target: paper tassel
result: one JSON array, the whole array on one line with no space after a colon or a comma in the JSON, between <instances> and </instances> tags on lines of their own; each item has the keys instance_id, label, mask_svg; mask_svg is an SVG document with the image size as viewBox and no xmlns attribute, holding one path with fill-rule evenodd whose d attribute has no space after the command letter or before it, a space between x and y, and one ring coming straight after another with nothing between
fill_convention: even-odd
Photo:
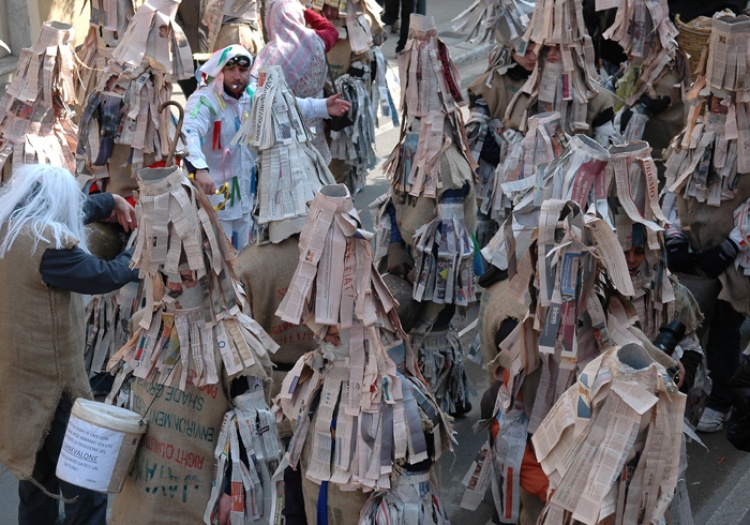
<instances>
[{"instance_id":1,"label":"paper tassel","mask_svg":"<svg viewBox=\"0 0 750 525\"><path fill-rule=\"evenodd\" d=\"M463 357L463 350L456 331L453 327L446 330L432 331L420 337L416 335L412 337L416 339L421 372L429 384L429 388L438 402L440 407L444 412L453 414L458 412L462 412L467 404L469 396Z\"/></svg>"},{"instance_id":2,"label":"paper tassel","mask_svg":"<svg viewBox=\"0 0 750 525\"><path fill-rule=\"evenodd\" d=\"M226 484L231 487L232 505L229 518L232 523L276 523L281 517L283 498L283 482L274 481L273 476L281 461L283 450L274 415L264 399L263 383L256 378L247 378L251 385L250 391L233 399L234 408L225 414L215 451L215 476L204 518L205 523L218 523L219 502ZM231 465L231 479L226 479L227 465Z\"/></svg>"},{"instance_id":3,"label":"paper tassel","mask_svg":"<svg viewBox=\"0 0 750 525\"><path fill-rule=\"evenodd\" d=\"M0 103L0 170L5 174L2 179L7 179L23 164L51 164L75 171L74 157L77 129L72 120L75 101L75 90L74 79L79 75L72 46L74 30L72 26L58 22L44 22L38 39L32 47L23 49L19 56L17 69L12 81ZM8 161L10 169L2 170Z\"/></svg>"},{"instance_id":4,"label":"paper tassel","mask_svg":"<svg viewBox=\"0 0 750 525\"><path fill-rule=\"evenodd\" d=\"M136 187L135 175L142 168L165 157L174 129L169 111L157 111L160 105L172 98L172 82L194 76L192 56L186 37L174 19L179 2L172 0L149 0L139 8L109 60L99 83L86 100L80 122L79 144L77 154L79 166L78 173L79 183L82 187L92 180L99 180L100 188L129 196Z\"/></svg>"},{"instance_id":5,"label":"paper tassel","mask_svg":"<svg viewBox=\"0 0 750 525\"><path fill-rule=\"evenodd\" d=\"M354 196L365 187L367 171L375 167L378 160L374 152L375 138L375 113L373 105L367 90L364 85L369 80L356 78L346 74L336 79L336 88L344 98L353 104L350 112L355 123L339 132L331 131L331 158L343 160L350 168L347 185Z\"/></svg>"},{"instance_id":6,"label":"paper tassel","mask_svg":"<svg viewBox=\"0 0 750 525\"><path fill-rule=\"evenodd\" d=\"M245 141L259 152L256 164L258 168L257 221L261 231L260 238L267 238L273 242L279 242L301 231L307 216L307 204L322 185L335 183L334 179L320 153L312 144L313 134L302 117L294 95L287 85L280 66L270 66L261 70L257 90L254 95L251 117L246 119L235 138L233 144Z\"/></svg>"},{"instance_id":7,"label":"paper tassel","mask_svg":"<svg viewBox=\"0 0 750 525\"><path fill-rule=\"evenodd\" d=\"M110 359L108 368L112 369L121 359L129 364L135 376L160 384L177 386L183 390L189 380L198 387L221 382L217 361L222 362L229 377L243 373L265 378L270 374L269 352L274 353L279 347L253 319L241 312L246 306L239 283L230 266L231 251L207 199L198 193L178 168L143 169L139 175L140 203L139 232L132 261L143 281L147 303L138 329L133 338ZM183 291L175 297L164 292L164 278L173 283L183 283L184 272L188 272L193 283L183 287Z\"/></svg>"},{"instance_id":8,"label":"paper tassel","mask_svg":"<svg viewBox=\"0 0 750 525\"><path fill-rule=\"evenodd\" d=\"M225 19L231 19L233 24L242 24L247 26L251 30L259 33L259 39L262 43L262 36L259 21L259 12L257 0L211 0L206 5L202 21L208 28L208 50L217 50L216 44ZM260 49L249 49L253 54L257 54ZM233 42L243 44L243 42Z\"/></svg>"},{"instance_id":9,"label":"paper tassel","mask_svg":"<svg viewBox=\"0 0 750 525\"><path fill-rule=\"evenodd\" d=\"M377 525L385 523L408 523L430 525L450 525L448 514L437 489L430 479L430 473L415 473L403 471L394 478L392 491L388 492L379 492L370 497L361 512L359 521L359 525Z\"/></svg>"},{"instance_id":10,"label":"paper tassel","mask_svg":"<svg viewBox=\"0 0 750 525\"><path fill-rule=\"evenodd\" d=\"M373 266L369 240L371 236L362 230L345 185L325 186L313 201L308 219L300 238L300 261L287 293L277 312L283 320L294 323L305 322L325 341L330 340L333 326L340 343L324 342L317 350L302 357L284 380L278 401L285 416L297 424L288 452L289 464L296 466L306 441L311 439L310 454L304 467L306 477L317 483L329 481L350 489L389 490L395 465L416 464L429 458L427 439L435 439L435 460L443 450L451 448L450 425L427 388L417 368L416 360L396 314L394 300ZM330 431L335 418L335 439ZM320 399L316 409L312 404L314 399Z\"/></svg>"},{"instance_id":11,"label":"paper tassel","mask_svg":"<svg viewBox=\"0 0 750 525\"><path fill-rule=\"evenodd\" d=\"M744 16L736 17L724 16L714 19L711 36L698 77L688 96L690 106L686 126L672 142L670 155L666 163L666 191L680 193L687 199L693 199L717 207L724 201L734 199L739 178L750 172L750 126L747 121L750 108L750 86L746 81L748 66L750 59L746 44L750 35L750 17Z\"/></svg>"},{"instance_id":12,"label":"paper tassel","mask_svg":"<svg viewBox=\"0 0 750 525\"><path fill-rule=\"evenodd\" d=\"M453 21L453 29L465 35L468 42L475 44L490 42L494 40L501 47L511 49L519 43L525 32L529 22L529 18L534 9L534 2L523 0L476 0L471 6L457 16Z\"/></svg>"}]
</instances>

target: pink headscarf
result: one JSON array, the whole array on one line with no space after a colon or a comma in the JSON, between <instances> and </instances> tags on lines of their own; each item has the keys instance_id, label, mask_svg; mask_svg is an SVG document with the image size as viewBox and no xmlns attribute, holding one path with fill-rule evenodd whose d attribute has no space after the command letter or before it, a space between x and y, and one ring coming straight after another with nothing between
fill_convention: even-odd
<instances>
[{"instance_id":1,"label":"pink headscarf","mask_svg":"<svg viewBox=\"0 0 750 525\"><path fill-rule=\"evenodd\" d=\"M258 73L262 67L277 65L282 68L288 86L293 90L312 62L316 52L321 48L318 35L313 30L306 27L303 7L298 0L271 0L266 15L266 25L270 40L268 44L262 48L255 61L251 73L254 78L258 78Z\"/></svg>"}]
</instances>

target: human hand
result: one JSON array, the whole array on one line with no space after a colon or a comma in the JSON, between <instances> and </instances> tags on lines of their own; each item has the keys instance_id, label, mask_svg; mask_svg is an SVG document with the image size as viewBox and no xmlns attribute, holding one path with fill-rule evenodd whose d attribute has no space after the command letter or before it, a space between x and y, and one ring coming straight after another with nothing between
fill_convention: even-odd
<instances>
[{"instance_id":1,"label":"human hand","mask_svg":"<svg viewBox=\"0 0 750 525\"><path fill-rule=\"evenodd\" d=\"M231 496L224 493L220 496L219 505L219 525L230 525Z\"/></svg>"},{"instance_id":2,"label":"human hand","mask_svg":"<svg viewBox=\"0 0 750 525\"><path fill-rule=\"evenodd\" d=\"M113 193L114 201L114 205L112 213L108 219L111 222L118 222L127 234L132 231L137 227L137 221L135 209L133 207L128 201L121 196Z\"/></svg>"},{"instance_id":3,"label":"human hand","mask_svg":"<svg viewBox=\"0 0 750 525\"><path fill-rule=\"evenodd\" d=\"M214 195L216 189L215 184L208 170L204 169L198 169L195 174L195 181L198 187L208 196Z\"/></svg>"},{"instance_id":4,"label":"human hand","mask_svg":"<svg viewBox=\"0 0 750 525\"><path fill-rule=\"evenodd\" d=\"M336 93L326 99L326 104L329 116L332 117L341 117L351 109L351 103L347 101L340 98L342 94Z\"/></svg>"}]
</instances>

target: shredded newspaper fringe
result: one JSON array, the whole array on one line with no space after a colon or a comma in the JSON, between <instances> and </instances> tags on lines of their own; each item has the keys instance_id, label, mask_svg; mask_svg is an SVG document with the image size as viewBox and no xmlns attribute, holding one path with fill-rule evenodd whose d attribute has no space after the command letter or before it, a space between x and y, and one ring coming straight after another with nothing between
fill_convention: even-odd
<instances>
[{"instance_id":1,"label":"shredded newspaper fringe","mask_svg":"<svg viewBox=\"0 0 750 525\"><path fill-rule=\"evenodd\" d=\"M79 184L83 187L92 180L99 181L105 190L110 182L121 188L134 185L134 176L142 167L165 157L173 128L169 112L158 112L159 106L172 98L172 82L192 77L194 71L191 51L183 31L174 20L179 2L172 0L147 0L136 12L108 62L98 84L86 100L80 122L80 132L77 155ZM122 159L122 165L113 165L110 161L114 158Z\"/></svg>"},{"instance_id":2,"label":"shredded newspaper fringe","mask_svg":"<svg viewBox=\"0 0 750 525\"><path fill-rule=\"evenodd\" d=\"M563 394L532 438L537 456L550 481L551 494L540 521L542 525L579 523L594 525L614 513L617 523L657 523L662 519L674 495L678 479L682 439L685 398L666 377L668 372L637 343L628 343L609 350L589 363L583 370L577 384Z\"/></svg>"},{"instance_id":3,"label":"shredded newspaper fringe","mask_svg":"<svg viewBox=\"0 0 750 525\"><path fill-rule=\"evenodd\" d=\"M345 185L325 186L314 200L300 239L300 261L288 291L277 313L283 320L294 323L306 322L322 339L330 336L330 327L337 327L340 344L324 342L318 349L303 356L284 380L278 402L285 416L296 423L294 435L287 452L290 465L297 466L306 440L312 439L311 454L304 468L306 477L317 483L329 481L350 489L388 490L397 465L418 463L429 458L427 440L434 440L434 460L445 450L452 448L449 419L442 413L416 367L416 360L398 319L393 298L373 266L368 233L361 230L358 216ZM316 407L312 404L317 395L320 399ZM335 433L331 428L335 418Z\"/></svg>"},{"instance_id":4,"label":"shredded newspaper fringe","mask_svg":"<svg viewBox=\"0 0 750 525\"><path fill-rule=\"evenodd\" d=\"M685 401L665 371L674 363L663 353L650 347L646 336L634 328L636 321L653 327L673 318L676 300L671 281L666 276L662 232L666 220L658 205L658 179L649 146L643 142L611 147L609 153L588 137L577 135L571 138L560 156L536 170L535 183L514 196L518 200L509 218L482 253L494 265L509 272L509 299L530 306L526 318L500 343L498 356L491 366L502 366L509 374L499 391L493 416L500 424L495 446L491 448L493 493L503 522L512 523L518 513L518 472L528 432L533 434L536 453L554 490L541 523L596 523L614 513L618 523L636 523L642 509L633 510L633 505L644 505L646 522L657 522L667 509L676 482L677 463L669 463L679 451ZM647 356L632 367L646 369L653 384L644 390L655 402L669 404L665 413L630 413L623 393L607 399L625 401L597 412L596 391L585 398L585 406L570 397L612 381L611 367L599 377L603 354L613 347L628 346ZM647 318L639 319L637 309L628 298L637 295L623 251L630 248L629 233L636 222L644 226L646 246L646 275L650 286ZM624 465L625 457L646 441L655 447L650 453L667 462L664 470L654 469L655 459ZM538 384L532 406L525 407L520 392L526 376L541 367ZM658 451L660 437L635 440L635 431L643 427L641 419L652 422L646 431L678 436ZM560 412L582 410L586 413L573 415L572 422L584 416L593 423L572 425ZM642 377L629 371L622 378L628 382ZM627 433L609 431L627 422ZM581 449L583 438L573 439L583 431L588 449ZM582 467L572 466L588 453ZM477 498L467 491L467 505ZM600 423L607 433L591 430ZM650 494L639 500L632 492ZM645 478L657 488L645 487Z\"/></svg>"},{"instance_id":5,"label":"shredded newspaper fringe","mask_svg":"<svg viewBox=\"0 0 750 525\"><path fill-rule=\"evenodd\" d=\"M74 155L77 129L72 119L75 100L75 88L74 79L79 75L72 46L74 31L72 26L58 22L44 22L38 40L31 47L21 50L15 75L0 103L0 171L8 178L24 164L49 164L63 167L74 173L75 167ZM10 170L2 170L9 160Z\"/></svg>"},{"instance_id":6,"label":"shredded newspaper fringe","mask_svg":"<svg viewBox=\"0 0 750 525\"><path fill-rule=\"evenodd\" d=\"M534 2L522 0L476 0L472 5L453 19L453 29L466 35L466 41L475 44L492 42L494 40L501 47L511 48L523 37L529 22L529 17L534 8Z\"/></svg>"},{"instance_id":7,"label":"shredded newspaper fringe","mask_svg":"<svg viewBox=\"0 0 750 525\"><path fill-rule=\"evenodd\" d=\"M473 265L474 247L470 233L467 229L464 220L464 203L460 200L457 202L445 201L437 203L437 217L419 228L413 238L413 243L415 262L415 275L413 293L413 298L418 301L429 301L440 304L455 304L463 307L476 300L475 277Z\"/></svg>"},{"instance_id":8,"label":"shredded newspaper fringe","mask_svg":"<svg viewBox=\"0 0 750 525\"><path fill-rule=\"evenodd\" d=\"M631 67L638 67L638 78L628 91L626 100L627 106L634 106L643 93L654 95L655 87L668 72L678 67L677 60L682 61L679 67L681 75L680 80L683 97L690 83L689 73L686 66L687 59L677 43L676 38L679 32L669 17L669 7L667 1L627 0L618 4L616 17L612 26L605 32L603 37L618 42L630 58Z\"/></svg>"},{"instance_id":9,"label":"shredded newspaper fringe","mask_svg":"<svg viewBox=\"0 0 750 525\"><path fill-rule=\"evenodd\" d=\"M86 347L84 355L87 370L90 377L107 372L107 364L112 355L128 342L131 318L136 309L139 296L139 283L129 283L121 289L107 294L92 296L87 306L86 315Z\"/></svg>"},{"instance_id":10,"label":"shredded newspaper fringe","mask_svg":"<svg viewBox=\"0 0 750 525\"><path fill-rule=\"evenodd\" d=\"M286 83L280 66L271 66L260 70L258 88L254 95L251 116L245 120L232 142L233 145L245 141L258 151L257 165L258 169L257 222L261 231L259 238L279 242L301 231L308 213L307 204L322 185L335 183L333 177L324 160L312 143L313 133L307 126L301 114L295 97Z\"/></svg>"},{"instance_id":11,"label":"shredded newspaper fringe","mask_svg":"<svg viewBox=\"0 0 750 525\"><path fill-rule=\"evenodd\" d=\"M508 106L506 115L510 116L517 112L516 105L525 104L521 112L520 131L525 132L528 115L545 111L555 111L560 112L563 129L568 133L583 132L590 128L586 120L588 103L597 93L597 86L594 79L598 78L594 65L594 49L584 23L581 0L545 0L536 2L530 23L524 36L524 41L547 47L558 47L561 59L553 63L542 57L524 85L515 95ZM537 49L537 53L541 53L543 49Z\"/></svg>"},{"instance_id":12,"label":"shredded newspaper fringe","mask_svg":"<svg viewBox=\"0 0 750 525\"><path fill-rule=\"evenodd\" d=\"M85 102L88 96L98 85L113 51L118 45L135 13L135 8L133 0L117 0L113 1L97 0L91 0L90 5L91 10L89 31L83 44L77 50L77 56L80 66L80 74L77 85L77 101L76 112L79 117L83 112Z\"/></svg>"},{"instance_id":13,"label":"shredded newspaper fringe","mask_svg":"<svg viewBox=\"0 0 750 525\"><path fill-rule=\"evenodd\" d=\"M370 497L361 511L359 525L376 525L384 523L392 523L430 525L446 525L450 524L448 515L437 488L430 479L429 473L414 473L406 471L400 471L394 477L392 489L388 492L379 492Z\"/></svg>"},{"instance_id":14,"label":"shredded newspaper fringe","mask_svg":"<svg viewBox=\"0 0 750 525\"><path fill-rule=\"evenodd\" d=\"M452 327L446 330L438 331L432 331L419 338L418 347L418 353L420 360L420 369L439 405L441 410L447 413L455 413L463 410L469 400L469 396L462 349L457 331Z\"/></svg>"},{"instance_id":15,"label":"shredded newspaper fringe","mask_svg":"<svg viewBox=\"0 0 750 525\"><path fill-rule=\"evenodd\" d=\"M469 167L473 168L475 164L469 151L462 116L458 109L466 104L460 91L460 77L446 45L438 39L433 18L419 15L411 16L410 36L403 52L399 56L399 75L402 86L401 106L403 119L400 142L394 149L384 167L394 190L414 197L425 196L436 199L443 184L441 177L451 177L450 173L441 173L441 158L454 142Z\"/></svg>"},{"instance_id":16,"label":"shredded newspaper fringe","mask_svg":"<svg viewBox=\"0 0 750 525\"><path fill-rule=\"evenodd\" d=\"M665 192L681 193L687 199L693 199L718 207L724 201L733 199L736 193L737 179L750 173L750 126L747 119L750 108L750 87L747 83L750 59L746 44L750 35L750 17L743 15L736 17L724 16L714 19L707 50L702 57L699 76L688 94L690 106L685 129L672 140L665 175L666 179Z\"/></svg>"},{"instance_id":17,"label":"shredded newspaper fringe","mask_svg":"<svg viewBox=\"0 0 750 525\"><path fill-rule=\"evenodd\" d=\"M215 44L225 20L231 20L233 24L240 23L245 24L255 31L260 31L258 2L255 0L210 0L206 5L202 22L208 27L208 50L216 50Z\"/></svg>"},{"instance_id":18,"label":"shredded newspaper fringe","mask_svg":"<svg viewBox=\"0 0 750 525\"><path fill-rule=\"evenodd\" d=\"M220 382L222 377L216 367L215 352L219 350L227 375L231 377L242 373L265 379L269 373L263 367L270 366L269 353L277 350L278 346L256 321L243 313L246 303L239 283L230 266L232 253L207 199L194 188L178 167L141 170L139 174L140 204L139 230L132 261L144 283L144 293L147 303L136 334L110 360L107 368L111 369L121 360L129 364L135 376L156 383L184 389L189 379L197 387ZM183 272L190 272L194 285L186 287L177 298L164 293L164 278L173 283L183 283Z\"/></svg>"},{"instance_id":19,"label":"shredded newspaper fringe","mask_svg":"<svg viewBox=\"0 0 750 525\"><path fill-rule=\"evenodd\" d=\"M352 107L349 112L354 121L352 125L340 131L331 131L331 158L343 160L350 168L346 183L354 196L365 187L368 170L373 169L379 160L374 152L375 140L375 110L366 85L370 83L369 78L369 66L365 66L368 74L361 78L345 74L336 79L336 91L342 94L342 98L352 103Z\"/></svg>"},{"instance_id":20,"label":"shredded newspaper fringe","mask_svg":"<svg viewBox=\"0 0 750 525\"><path fill-rule=\"evenodd\" d=\"M275 416L266 403L263 384L255 378L249 378L250 391L232 399L234 408L225 414L215 451L215 477L204 518L205 523L218 523L219 503L225 485L229 485L232 502L230 513L230 523L278 523L283 509L283 483L272 479L283 457L283 447L280 441ZM226 479L227 465L231 465L231 479Z\"/></svg>"}]
</instances>

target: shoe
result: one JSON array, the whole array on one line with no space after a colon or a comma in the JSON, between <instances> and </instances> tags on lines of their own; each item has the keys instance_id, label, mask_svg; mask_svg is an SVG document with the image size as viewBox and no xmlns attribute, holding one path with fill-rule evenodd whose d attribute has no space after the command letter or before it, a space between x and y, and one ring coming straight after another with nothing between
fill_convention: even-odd
<instances>
[{"instance_id":1,"label":"shoe","mask_svg":"<svg viewBox=\"0 0 750 525\"><path fill-rule=\"evenodd\" d=\"M383 26L384 32L387 35L392 33L393 31L394 33L393 28L391 24L387 24Z\"/></svg>"},{"instance_id":2,"label":"shoe","mask_svg":"<svg viewBox=\"0 0 750 525\"><path fill-rule=\"evenodd\" d=\"M400 22L398 19L391 24L391 30L388 32L397 33L400 29Z\"/></svg>"},{"instance_id":3,"label":"shoe","mask_svg":"<svg viewBox=\"0 0 750 525\"><path fill-rule=\"evenodd\" d=\"M724 422L728 420L730 415L729 411L725 413L711 408L705 408L701 418L696 428L697 431L705 433L714 433L723 430Z\"/></svg>"}]
</instances>

